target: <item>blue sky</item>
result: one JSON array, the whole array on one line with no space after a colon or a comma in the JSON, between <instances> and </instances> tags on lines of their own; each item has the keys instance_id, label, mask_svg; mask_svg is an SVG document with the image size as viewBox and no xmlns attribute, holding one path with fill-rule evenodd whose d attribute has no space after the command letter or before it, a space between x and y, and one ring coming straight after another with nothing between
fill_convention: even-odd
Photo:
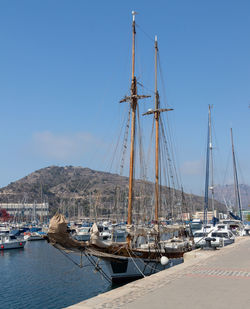
<instances>
[{"instance_id":1,"label":"blue sky","mask_svg":"<svg viewBox=\"0 0 250 309\"><path fill-rule=\"evenodd\" d=\"M166 85L160 87L160 94L174 110L168 117L174 135L178 165L180 170L184 191L202 194L204 190L204 168L208 104L213 104L213 122L215 138L215 183L232 183L230 172L230 127L233 127L235 144L240 173L240 181L250 185L250 170L249 166L250 148L249 142L250 124L250 37L249 1L220 0L136 1L83 1L78 0L6 1L0 0L0 38L1 42L0 73L1 134L0 171L0 185L4 186L40 168L52 165L76 165L106 171L111 155L108 151L116 140L126 107L117 102L129 91L131 71L131 10L137 11L136 21L138 25L136 49L136 74L146 87L153 90L153 42L148 38L158 34L161 66ZM143 110L149 109L151 100L143 106Z\"/></svg>"}]
</instances>

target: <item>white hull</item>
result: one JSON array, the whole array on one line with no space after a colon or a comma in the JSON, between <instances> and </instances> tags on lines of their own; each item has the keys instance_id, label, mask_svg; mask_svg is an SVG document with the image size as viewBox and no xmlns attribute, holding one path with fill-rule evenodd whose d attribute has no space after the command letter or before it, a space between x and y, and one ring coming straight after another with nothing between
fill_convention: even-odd
<instances>
[{"instance_id":1,"label":"white hull","mask_svg":"<svg viewBox=\"0 0 250 309\"><path fill-rule=\"evenodd\" d=\"M153 262L148 260L144 260L139 258L126 258L117 261L113 261L105 259L105 263L108 269L113 283L119 283L126 282L138 279L158 272L168 268L175 264L180 264L183 260L182 258L178 259L170 260L168 264L164 266L159 262Z\"/></svg>"},{"instance_id":2,"label":"white hull","mask_svg":"<svg viewBox=\"0 0 250 309\"><path fill-rule=\"evenodd\" d=\"M31 233L33 234L28 234L24 236L24 239L27 241L33 241L44 240L44 238L40 235L37 233Z\"/></svg>"},{"instance_id":3,"label":"white hull","mask_svg":"<svg viewBox=\"0 0 250 309\"><path fill-rule=\"evenodd\" d=\"M235 239L235 237L233 233L229 230L227 226L222 224L218 224L213 230L211 229L208 231L201 230L194 233L194 241L196 248L204 247L207 246L206 238L211 238L211 243L210 241L211 247L217 248L215 247L221 247L234 243Z\"/></svg>"},{"instance_id":4,"label":"white hull","mask_svg":"<svg viewBox=\"0 0 250 309\"><path fill-rule=\"evenodd\" d=\"M17 240L19 241L1 242L0 243L0 251L5 250L13 249L17 249L24 248L24 247L26 243L26 241L20 240L21 241Z\"/></svg>"}]
</instances>

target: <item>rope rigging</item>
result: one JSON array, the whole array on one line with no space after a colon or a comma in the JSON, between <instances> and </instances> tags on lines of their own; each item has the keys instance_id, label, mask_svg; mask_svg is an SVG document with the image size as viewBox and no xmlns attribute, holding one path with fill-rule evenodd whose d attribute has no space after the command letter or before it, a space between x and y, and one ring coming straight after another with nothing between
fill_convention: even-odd
<instances>
[{"instance_id":1,"label":"rope rigging","mask_svg":"<svg viewBox=\"0 0 250 309\"><path fill-rule=\"evenodd\" d=\"M123 145L122 156L120 167L120 175L123 175L124 164L128 146L128 136L130 124L131 108L129 107L128 115L126 125L123 141Z\"/></svg>"}]
</instances>

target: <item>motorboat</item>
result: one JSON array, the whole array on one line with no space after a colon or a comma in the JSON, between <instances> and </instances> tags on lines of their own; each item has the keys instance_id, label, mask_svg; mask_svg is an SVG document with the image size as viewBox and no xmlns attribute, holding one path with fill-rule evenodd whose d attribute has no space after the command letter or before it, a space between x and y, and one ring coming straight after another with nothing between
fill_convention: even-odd
<instances>
[{"instance_id":1,"label":"motorboat","mask_svg":"<svg viewBox=\"0 0 250 309\"><path fill-rule=\"evenodd\" d=\"M6 224L0 224L0 233L3 234L1 233L5 234L10 232L10 227Z\"/></svg>"},{"instance_id":2,"label":"motorboat","mask_svg":"<svg viewBox=\"0 0 250 309\"><path fill-rule=\"evenodd\" d=\"M206 243L206 242L205 238L210 236L212 232L216 230L216 228L211 224L205 224L207 225L203 225L202 229L195 231L193 234L195 246L197 248L204 246Z\"/></svg>"},{"instance_id":3,"label":"motorboat","mask_svg":"<svg viewBox=\"0 0 250 309\"><path fill-rule=\"evenodd\" d=\"M13 249L17 249L24 248L26 241L25 240L20 238L16 238L16 236L7 234L3 234L1 235L0 236L0 251L3 250Z\"/></svg>"},{"instance_id":4,"label":"motorboat","mask_svg":"<svg viewBox=\"0 0 250 309\"><path fill-rule=\"evenodd\" d=\"M162 244L164 249L175 251L182 250L185 252L191 251L193 246L193 244L191 240L187 238L186 239L182 238L174 237L174 238L163 241Z\"/></svg>"},{"instance_id":5,"label":"motorboat","mask_svg":"<svg viewBox=\"0 0 250 309\"><path fill-rule=\"evenodd\" d=\"M99 235L100 239L105 240L112 238L110 237L112 236L108 226L107 226L103 224L102 225L98 225Z\"/></svg>"},{"instance_id":6,"label":"motorboat","mask_svg":"<svg viewBox=\"0 0 250 309\"><path fill-rule=\"evenodd\" d=\"M79 241L89 241L90 239L91 231L91 227L89 226L87 227L80 227L76 229L73 238ZM108 226L101 224L98 225L99 236L101 240L107 240L111 238L112 237L112 233L109 228ZM115 236L114 237L115 239Z\"/></svg>"},{"instance_id":7,"label":"motorboat","mask_svg":"<svg viewBox=\"0 0 250 309\"><path fill-rule=\"evenodd\" d=\"M225 229L219 229L221 230L217 230L211 233L211 238L215 239L211 241L211 245L214 246L216 245L221 246L225 246L231 244L235 242L235 236L232 232L232 231Z\"/></svg>"},{"instance_id":8,"label":"motorboat","mask_svg":"<svg viewBox=\"0 0 250 309\"><path fill-rule=\"evenodd\" d=\"M231 219L229 220L223 220L222 223L227 225L228 226L228 230L229 228L235 236L243 236L244 234L244 224L239 220L235 220Z\"/></svg>"},{"instance_id":9,"label":"motorboat","mask_svg":"<svg viewBox=\"0 0 250 309\"><path fill-rule=\"evenodd\" d=\"M203 230L199 230L193 233L193 237L196 249L197 248L199 248L205 245L205 238L209 236L209 235L208 231L206 231L202 229Z\"/></svg>"},{"instance_id":10,"label":"motorboat","mask_svg":"<svg viewBox=\"0 0 250 309\"><path fill-rule=\"evenodd\" d=\"M77 228L75 233L73 237L75 239L79 241L89 241L90 239L90 233L91 227L89 226L85 227L81 227Z\"/></svg>"},{"instance_id":11,"label":"motorboat","mask_svg":"<svg viewBox=\"0 0 250 309\"><path fill-rule=\"evenodd\" d=\"M42 236L46 235L46 233L40 232L26 232L24 236L24 239L27 241L33 241L44 240L44 237Z\"/></svg>"}]
</instances>

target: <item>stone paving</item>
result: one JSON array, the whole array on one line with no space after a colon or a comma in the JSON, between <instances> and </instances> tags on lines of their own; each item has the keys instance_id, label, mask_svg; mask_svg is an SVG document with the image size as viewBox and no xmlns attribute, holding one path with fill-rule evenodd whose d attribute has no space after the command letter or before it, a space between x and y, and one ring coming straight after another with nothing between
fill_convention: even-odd
<instances>
[{"instance_id":1,"label":"stone paving","mask_svg":"<svg viewBox=\"0 0 250 309\"><path fill-rule=\"evenodd\" d=\"M176 308L211 308L233 308L233 304L239 308L250 308L250 237L246 237L237 239L236 243L215 251L208 251L196 250L189 253L184 257L185 262L174 267L116 289L69 307L72 309L101 309L105 308L112 309L128 309L141 308L145 309Z\"/></svg>"}]
</instances>

